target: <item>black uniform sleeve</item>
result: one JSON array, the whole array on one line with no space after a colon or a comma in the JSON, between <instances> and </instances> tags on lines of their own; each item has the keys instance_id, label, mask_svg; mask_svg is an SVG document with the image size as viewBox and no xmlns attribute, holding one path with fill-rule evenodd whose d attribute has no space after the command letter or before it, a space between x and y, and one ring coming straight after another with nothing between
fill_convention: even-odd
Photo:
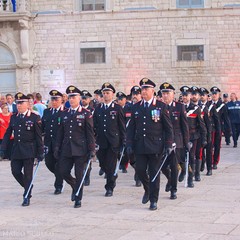
<instances>
[{"instance_id":1,"label":"black uniform sleeve","mask_svg":"<svg viewBox=\"0 0 240 240\"><path fill-rule=\"evenodd\" d=\"M226 104L223 108L223 110L222 119L224 123L225 131L228 132L229 135L232 135L231 125L228 115L228 110Z\"/></svg>"},{"instance_id":2,"label":"black uniform sleeve","mask_svg":"<svg viewBox=\"0 0 240 240\"><path fill-rule=\"evenodd\" d=\"M91 151L95 151L95 142L93 126L93 117L91 113L89 112L86 117L86 126L85 130L87 141L88 150Z\"/></svg>"},{"instance_id":3,"label":"black uniform sleeve","mask_svg":"<svg viewBox=\"0 0 240 240\"><path fill-rule=\"evenodd\" d=\"M170 118L169 111L167 109L165 104L164 104L162 109L162 113L163 127L165 134L164 132L165 140L165 147L167 148L171 148L173 143L174 137L172 122Z\"/></svg>"},{"instance_id":4,"label":"black uniform sleeve","mask_svg":"<svg viewBox=\"0 0 240 240\"><path fill-rule=\"evenodd\" d=\"M120 142L121 146L126 143L126 127L125 122L124 115L123 111L121 107L119 107L118 118L118 122L120 137Z\"/></svg>"},{"instance_id":5,"label":"black uniform sleeve","mask_svg":"<svg viewBox=\"0 0 240 240\"><path fill-rule=\"evenodd\" d=\"M135 126L136 128L135 121L133 112L133 108L132 107L132 112L131 116L127 129L126 146L129 147L133 147L133 142L135 134Z\"/></svg>"},{"instance_id":6,"label":"black uniform sleeve","mask_svg":"<svg viewBox=\"0 0 240 240\"><path fill-rule=\"evenodd\" d=\"M189 141L190 136L189 133L189 127L187 118L186 113L185 107L182 103L181 105L180 118L181 129L183 136L183 143L186 148Z\"/></svg>"},{"instance_id":7,"label":"black uniform sleeve","mask_svg":"<svg viewBox=\"0 0 240 240\"><path fill-rule=\"evenodd\" d=\"M40 116L36 115L35 126L35 137L36 141L37 153L36 152L37 156L37 157L43 154L44 150L43 148L42 133L42 129Z\"/></svg>"},{"instance_id":8,"label":"black uniform sleeve","mask_svg":"<svg viewBox=\"0 0 240 240\"><path fill-rule=\"evenodd\" d=\"M211 122L209 118L208 112L208 108L206 106L203 111L204 111L204 114L203 119L206 127L207 133L207 142L210 143L211 141L212 127Z\"/></svg>"},{"instance_id":9,"label":"black uniform sleeve","mask_svg":"<svg viewBox=\"0 0 240 240\"><path fill-rule=\"evenodd\" d=\"M216 133L217 132L221 132L221 121L219 115L216 110L216 109L215 105L213 108L212 106L212 116L215 128Z\"/></svg>"},{"instance_id":10,"label":"black uniform sleeve","mask_svg":"<svg viewBox=\"0 0 240 240\"><path fill-rule=\"evenodd\" d=\"M200 129L201 139L202 143L207 142L207 130L204 122L202 117L201 116L201 109L198 107L197 111L196 109L198 122Z\"/></svg>"}]
</instances>

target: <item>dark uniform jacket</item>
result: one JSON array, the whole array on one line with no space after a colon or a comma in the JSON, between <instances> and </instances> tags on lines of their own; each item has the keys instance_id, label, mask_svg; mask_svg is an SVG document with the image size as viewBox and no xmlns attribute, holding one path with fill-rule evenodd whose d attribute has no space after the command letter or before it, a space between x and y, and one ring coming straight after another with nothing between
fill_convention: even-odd
<instances>
[{"instance_id":1,"label":"dark uniform jacket","mask_svg":"<svg viewBox=\"0 0 240 240\"><path fill-rule=\"evenodd\" d=\"M56 142L57 134L60 128L61 122L61 115L64 108L65 107L61 106L57 113L55 113L53 114L54 109L52 108L45 109L43 114L42 121L42 131L44 135L44 145L48 147L48 151L54 151L54 150L56 146Z\"/></svg>"},{"instance_id":2,"label":"dark uniform jacket","mask_svg":"<svg viewBox=\"0 0 240 240\"><path fill-rule=\"evenodd\" d=\"M186 114L185 106L181 103L173 101L171 105L169 106L168 107L169 112L173 127L174 135L174 141L176 144L176 148L182 148L186 147L189 141L189 131L188 122Z\"/></svg>"},{"instance_id":3,"label":"dark uniform jacket","mask_svg":"<svg viewBox=\"0 0 240 240\"><path fill-rule=\"evenodd\" d=\"M231 101L226 104L226 105L228 109L229 118L231 123L233 123L240 124L240 101L234 101L236 102Z\"/></svg>"},{"instance_id":4,"label":"dark uniform jacket","mask_svg":"<svg viewBox=\"0 0 240 240\"><path fill-rule=\"evenodd\" d=\"M202 117L206 127L207 133L207 143L209 143L213 140L211 140L212 132L212 126L210 118L211 118L208 108L208 107L200 102L199 101L199 105L201 109L201 117Z\"/></svg>"},{"instance_id":5,"label":"dark uniform jacket","mask_svg":"<svg viewBox=\"0 0 240 240\"><path fill-rule=\"evenodd\" d=\"M79 106L75 113L71 115L71 109L66 110L61 113L61 120L60 128L57 135L56 147L59 148L63 157L84 156L90 152L95 150L95 142L93 128L93 120L91 112Z\"/></svg>"},{"instance_id":6,"label":"dark uniform jacket","mask_svg":"<svg viewBox=\"0 0 240 240\"><path fill-rule=\"evenodd\" d=\"M190 140L195 140L201 138L202 143L206 142L207 140L207 131L205 125L201 116L201 110L199 106L194 104L195 103L190 102L189 106L186 108L187 114L188 124L189 126Z\"/></svg>"},{"instance_id":7,"label":"dark uniform jacket","mask_svg":"<svg viewBox=\"0 0 240 240\"><path fill-rule=\"evenodd\" d=\"M102 104L98 105L94 112L93 119L94 117L94 127L96 135L96 142L99 146L101 148L105 149L109 147L110 146L117 151L118 151L120 147L124 144L125 144L126 134L126 129L124 117L123 110L121 106L117 104L112 102L108 108L106 110L104 104Z\"/></svg>"},{"instance_id":8,"label":"dark uniform jacket","mask_svg":"<svg viewBox=\"0 0 240 240\"><path fill-rule=\"evenodd\" d=\"M231 136L231 126L230 121L228 115L228 111L227 106L223 103L221 99L219 99L216 104L214 104L216 108L216 110L219 116L221 124L221 130L228 132ZM211 104L214 102L212 101L209 103Z\"/></svg>"},{"instance_id":9,"label":"dark uniform jacket","mask_svg":"<svg viewBox=\"0 0 240 240\"><path fill-rule=\"evenodd\" d=\"M130 103L126 103L124 107L123 108L125 123L125 124L129 125L129 122L131 118L132 106L134 106Z\"/></svg>"},{"instance_id":10,"label":"dark uniform jacket","mask_svg":"<svg viewBox=\"0 0 240 240\"><path fill-rule=\"evenodd\" d=\"M42 130L41 132L41 121L40 116L35 114L28 110L23 119L20 118L20 114L16 114L12 115L10 121L9 126L4 136L2 144L2 150L6 150L10 138L13 133L14 136L14 141L12 150L11 159L22 159L33 158L41 156L43 153Z\"/></svg>"},{"instance_id":11,"label":"dark uniform jacket","mask_svg":"<svg viewBox=\"0 0 240 240\"><path fill-rule=\"evenodd\" d=\"M210 119L212 127L212 131L215 132L221 132L221 123L219 115L217 111L216 110L216 106L210 101L211 102L207 102L206 104L208 108L208 111L210 115Z\"/></svg>"},{"instance_id":12,"label":"dark uniform jacket","mask_svg":"<svg viewBox=\"0 0 240 240\"><path fill-rule=\"evenodd\" d=\"M173 141L173 128L169 114L165 104L159 101L154 98L147 110L144 106L144 100L138 102L132 106L132 114L128 129L127 130L127 146L131 146L133 149L135 154L161 154L165 145L166 148L171 148Z\"/></svg>"}]
</instances>

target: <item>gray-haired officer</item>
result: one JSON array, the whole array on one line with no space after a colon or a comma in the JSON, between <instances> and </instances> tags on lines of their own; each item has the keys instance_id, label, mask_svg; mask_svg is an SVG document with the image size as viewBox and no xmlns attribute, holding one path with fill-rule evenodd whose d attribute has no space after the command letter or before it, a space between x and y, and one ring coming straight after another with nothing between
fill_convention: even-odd
<instances>
[{"instance_id":1,"label":"gray-haired officer","mask_svg":"<svg viewBox=\"0 0 240 240\"><path fill-rule=\"evenodd\" d=\"M28 192L32 179L33 174L34 158L37 157L38 161L42 161L44 157L43 152L43 147L41 125L41 121L40 116L33 113L28 109L29 107L28 97L19 91L15 96L15 100L17 104L18 113L11 116L11 119L7 130L3 139L2 146L2 151L6 150L9 142L10 137L14 134L14 142L11 155L11 167L12 173L15 178L18 182L24 189L23 200L22 206L27 206L30 204L31 192L32 188L29 193ZM26 196L27 192L29 196Z\"/></svg>"},{"instance_id":2,"label":"gray-haired officer","mask_svg":"<svg viewBox=\"0 0 240 240\"><path fill-rule=\"evenodd\" d=\"M45 157L45 163L47 167L55 176L55 181L54 185L55 189L54 194L56 195L61 194L61 192L63 185L63 179L59 171L59 159L54 158L54 152L58 130L60 129L61 119L61 113L63 112L64 108L62 104L62 93L57 90L52 90L49 92L50 98L51 96L50 102L51 100L51 108L49 108L45 109L43 114L42 121L42 130L44 137L44 145L48 147L48 151Z\"/></svg>"},{"instance_id":3,"label":"gray-haired officer","mask_svg":"<svg viewBox=\"0 0 240 240\"><path fill-rule=\"evenodd\" d=\"M76 194L80 186L83 177L84 169L87 161L95 156L95 142L93 128L93 120L91 112L81 106L80 105L81 91L76 87L71 85L65 90L69 98L70 108L62 113L61 120L61 124L60 128L58 132L56 145L54 153L55 158L58 158L60 153L60 172L65 181L72 187L72 193L71 200L75 202L74 207L77 208L81 207L81 203L83 192L83 185L77 197ZM75 167L75 179L71 174L71 169Z\"/></svg>"},{"instance_id":4,"label":"gray-haired officer","mask_svg":"<svg viewBox=\"0 0 240 240\"><path fill-rule=\"evenodd\" d=\"M150 200L150 210L157 210L157 203L159 195L160 183L160 175L152 183L152 181L159 169L164 149L164 147L169 155L172 150L173 138L173 129L170 117L169 116L169 112L166 108L165 104L157 100L154 96L154 87L156 86L154 82L147 78L143 78L140 82L142 96L143 100L134 104L132 108L132 114L128 129L127 130L127 150L128 154L135 153L136 157L136 172L143 185L145 192L142 199L142 203L145 204ZM147 173L148 169L149 176Z\"/></svg>"}]
</instances>

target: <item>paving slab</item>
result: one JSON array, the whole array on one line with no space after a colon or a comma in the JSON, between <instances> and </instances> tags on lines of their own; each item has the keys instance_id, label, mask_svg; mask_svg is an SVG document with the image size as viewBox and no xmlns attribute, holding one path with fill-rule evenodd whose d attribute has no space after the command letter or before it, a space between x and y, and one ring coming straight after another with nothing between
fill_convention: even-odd
<instances>
[{"instance_id":1,"label":"paving slab","mask_svg":"<svg viewBox=\"0 0 240 240\"><path fill-rule=\"evenodd\" d=\"M217 170L213 170L213 176L206 176L206 170L201 174L202 182L196 182L193 189L185 188L183 183L178 184L178 198L174 200L169 200L169 194L164 191L166 183L165 177L161 175L161 187L157 211L149 211L149 204L144 205L140 203L143 193L142 187L134 187L133 170L130 166L126 174L119 172L117 182L113 197L109 198L104 197L105 191L104 187L105 179L98 175L99 168L97 162L93 163L90 186L84 188L84 194L81 208L75 210L70 200L71 188L66 183L63 193L59 195L53 195L53 188L54 176L47 169L44 163L40 164L33 190L33 195L30 207L22 207L22 190L11 174L10 163L6 161L0 161L0 207L1 211L0 218L0 239L8 240L12 239L25 240L39 239L44 240L52 239L63 240L103 240L107 239L122 240L176 240L216 240L240 240L240 234L240 148L234 148L223 144L221 151L221 160Z\"/></svg>"}]
</instances>

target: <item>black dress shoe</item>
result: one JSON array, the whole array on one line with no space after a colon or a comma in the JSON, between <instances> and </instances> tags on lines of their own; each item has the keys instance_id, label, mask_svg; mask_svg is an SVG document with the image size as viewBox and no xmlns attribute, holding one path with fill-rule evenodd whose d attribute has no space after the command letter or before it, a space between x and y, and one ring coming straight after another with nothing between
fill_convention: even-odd
<instances>
[{"instance_id":1,"label":"black dress shoe","mask_svg":"<svg viewBox=\"0 0 240 240\"><path fill-rule=\"evenodd\" d=\"M182 171L179 176L178 181L181 182L183 181L185 176L185 172Z\"/></svg>"},{"instance_id":2,"label":"black dress shoe","mask_svg":"<svg viewBox=\"0 0 240 240\"><path fill-rule=\"evenodd\" d=\"M109 189L109 190L106 191L105 196L106 197L111 197L113 195L113 191Z\"/></svg>"},{"instance_id":3,"label":"black dress shoe","mask_svg":"<svg viewBox=\"0 0 240 240\"><path fill-rule=\"evenodd\" d=\"M142 199L142 204L146 204L149 200L149 192L148 194L145 190L145 192Z\"/></svg>"},{"instance_id":4,"label":"black dress shoe","mask_svg":"<svg viewBox=\"0 0 240 240\"><path fill-rule=\"evenodd\" d=\"M30 204L30 199L28 198L24 198L23 201L22 206L29 206Z\"/></svg>"},{"instance_id":5,"label":"black dress shoe","mask_svg":"<svg viewBox=\"0 0 240 240\"><path fill-rule=\"evenodd\" d=\"M101 177L104 173L104 172L100 167L99 174Z\"/></svg>"},{"instance_id":6,"label":"black dress shoe","mask_svg":"<svg viewBox=\"0 0 240 240\"><path fill-rule=\"evenodd\" d=\"M177 199L176 191L171 191L170 199L174 199L172 200Z\"/></svg>"},{"instance_id":7,"label":"black dress shoe","mask_svg":"<svg viewBox=\"0 0 240 240\"><path fill-rule=\"evenodd\" d=\"M211 176L212 174L212 170L208 170L206 174L207 176Z\"/></svg>"},{"instance_id":8,"label":"black dress shoe","mask_svg":"<svg viewBox=\"0 0 240 240\"><path fill-rule=\"evenodd\" d=\"M81 206L81 201L79 200L75 200L74 208L80 208Z\"/></svg>"},{"instance_id":9,"label":"black dress shoe","mask_svg":"<svg viewBox=\"0 0 240 240\"><path fill-rule=\"evenodd\" d=\"M217 164L213 164L213 169L217 170L215 169L217 169Z\"/></svg>"},{"instance_id":10,"label":"black dress shoe","mask_svg":"<svg viewBox=\"0 0 240 240\"><path fill-rule=\"evenodd\" d=\"M152 210L157 210L157 202L151 202L150 205L149 209Z\"/></svg>"},{"instance_id":11,"label":"black dress shoe","mask_svg":"<svg viewBox=\"0 0 240 240\"><path fill-rule=\"evenodd\" d=\"M234 144L233 148L237 148L237 144Z\"/></svg>"},{"instance_id":12,"label":"black dress shoe","mask_svg":"<svg viewBox=\"0 0 240 240\"><path fill-rule=\"evenodd\" d=\"M56 188L54 192L55 195L61 194L61 189L60 188Z\"/></svg>"},{"instance_id":13,"label":"black dress shoe","mask_svg":"<svg viewBox=\"0 0 240 240\"><path fill-rule=\"evenodd\" d=\"M141 181L140 180L136 180L136 182L135 186L137 187L141 187Z\"/></svg>"},{"instance_id":14,"label":"black dress shoe","mask_svg":"<svg viewBox=\"0 0 240 240\"><path fill-rule=\"evenodd\" d=\"M194 186L192 179L191 181L188 181L188 186L189 188L193 188Z\"/></svg>"},{"instance_id":15,"label":"black dress shoe","mask_svg":"<svg viewBox=\"0 0 240 240\"><path fill-rule=\"evenodd\" d=\"M171 190L171 186L170 183L167 183L165 188L165 192L169 192Z\"/></svg>"},{"instance_id":16,"label":"black dress shoe","mask_svg":"<svg viewBox=\"0 0 240 240\"><path fill-rule=\"evenodd\" d=\"M200 182L201 180L200 175L195 175L195 181L196 181Z\"/></svg>"},{"instance_id":17,"label":"black dress shoe","mask_svg":"<svg viewBox=\"0 0 240 240\"><path fill-rule=\"evenodd\" d=\"M200 171L203 172L205 168L205 163L203 161L201 165Z\"/></svg>"},{"instance_id":18,"label":"black dress shoe","mask_svg":"<svg viewBox=\"0 0 240 240\"><path fill-rule=\"evenodd\" d=\"M72 190L71 199L71 201L75 201L75 192L76 191Z\"/></svg>"}]
</instances>

